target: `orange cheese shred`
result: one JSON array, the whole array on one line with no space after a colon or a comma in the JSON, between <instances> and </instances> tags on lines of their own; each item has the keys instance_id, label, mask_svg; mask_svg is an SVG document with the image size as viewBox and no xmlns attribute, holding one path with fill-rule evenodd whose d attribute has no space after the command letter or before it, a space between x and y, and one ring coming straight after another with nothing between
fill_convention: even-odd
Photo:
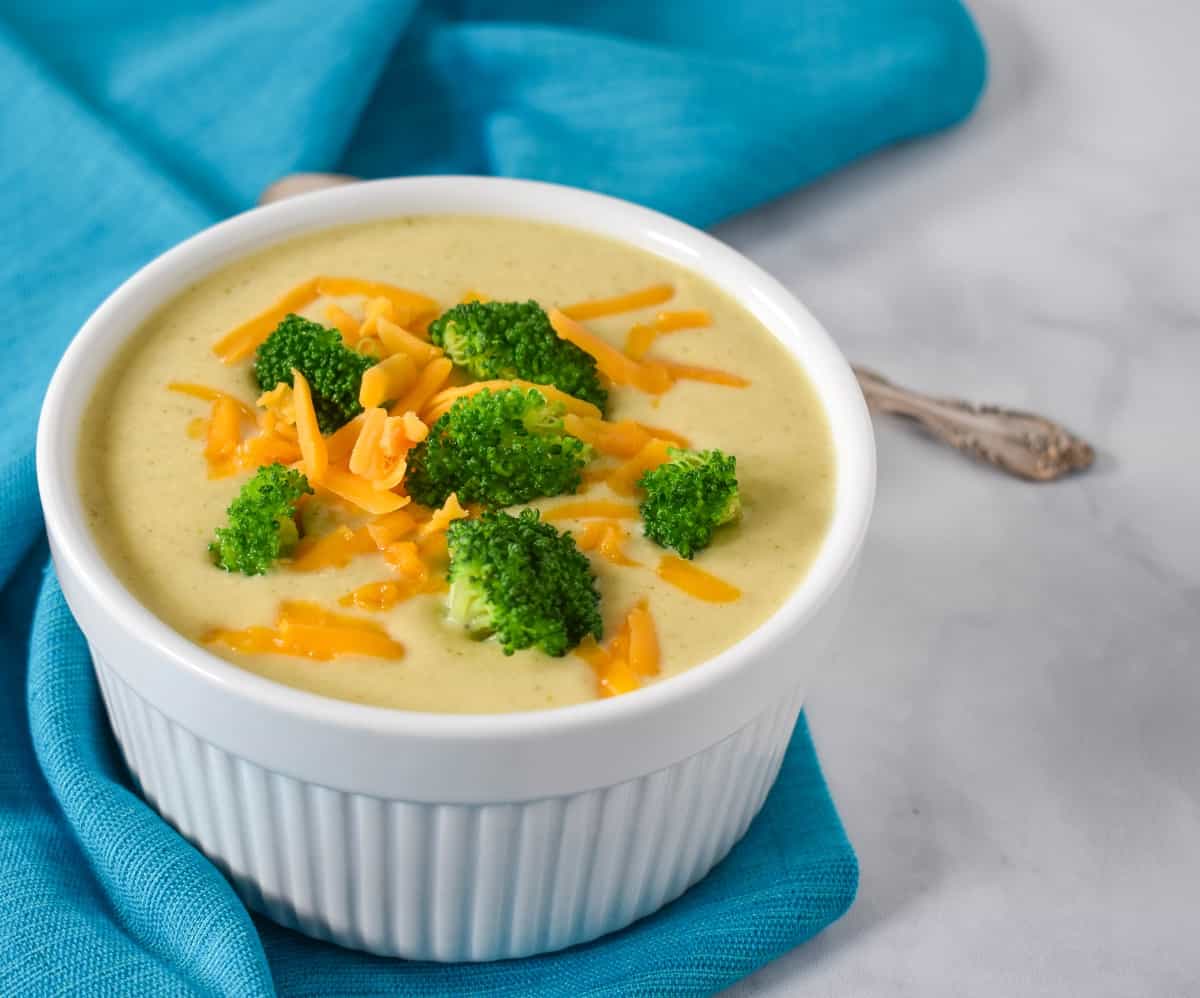
<instances>
[{"instance_id":1,"label":"orange cheese shred","mask_svg":"<svg viewBox=\"0 0 1200 998\"><path fill-rule=\"evenodd\" d=\"M627 334L624 351L633 360L640 361L650 349L659 333L653 326L639 323L631 327Z\"/></svg>"},{"instance_id":2,"label":"orange cheese shred","mask_svg":"<svg viewBox=\"0 0 1200 998\"><path fill-rule=\"evenodd\" d=\"M424 313L437 310L437 303L425 295L382 282L366 280L349 277L336 277L322 276L315 280L316 291L321 295L336 297L361 296L370 299L382 297L390 301L395 310L395 316L398 320Z\"/></svg>"},{"instance_id":3,"label":"orange cheese shred","mask_svg":"<svg viewBox=\"0 0 1200 998\"><path fill-rule=\"evenodd\" d=\"M330 463L342 463L347 460L354 447L365 421L365 414L360 414L341 427L326 439L327 455Z\"/></svg>"},{"instance_id":4,"label":"orange cheese shred","mask_svg":"<svg viewBox=\"0 0 1200 998\"><path fill-rule=\"evenodd\" d=\"M564 428L567 433L589 444L602 454L619 457L629 457L637 453L651 437L638 423L632 421L612 422L578 416L569 412L564 419Z\"/></svg>"},{"instance_id":5,"label":"orange cheese shred","mask_svg":"<svg viewBox=\"0 0 1200 998\"><path fill-rule=\"evenodd\" d=\"M669 451L674 445L668 441L652 438L631 458L614 469L608 477L609 487L619 495L630 496L635 495L638 481L644 473L658 467L669 459Z\"/></svg>"},{"instance_id":6,"label":"orange cheese shred","mask_svg":"<svg viewBox=\"0 0 1200 998\"><path fill-rule=\"evenodd\" d=\"M294 550L289 569L296 572L311 572L333 567L342 568L357 556L378 550L373 538L366 527L353 530L343 525L335 528L330 533L314 538L303 538Z\"/></svg>"},{"instance_id":7,"label":"orange cheese shred","mask_svg":"<svg viewBox=\"0 0 1200 998\"><path fill-rule=\"evenodd\" d=\"M591 299L563 307L561 311L571 318L583 320L608 316L664 303L674 296L674 288L668 284L655 284L626 294L604 299Z\"/></svg>"},{"instance_id":8,"label":"orange cheese shred","mask_svg":"<svg viewBox=\"0 0 1200 998\"><path fill-rule=\"evenodd\" d=\"M637 567L639 563L628 558L624 551L624 546L628 539L628 534L616 521L594 520L587 523L577 538L577 545L582 550L595 550L612 563L620 566Z\"/></svg>"},{"instance_id":9,"label":"orange cheese shred","mask_svg":"<svg viewBox=\"0 0 1200 998\"><path fill-rule=\"evenodd\" d=\"M390 299L383 297L375 297L367 301L364 307L364 327L375 322L381 318L391 321L396 321L396 306Z\"/></svg>"},{"instance_id":10,"label":"orange cheese shred","mask_svg":"<svg viewBox=\"0 0 1200 998\"><path fill-rule=\"evenodd\" d=\"M606 649L597 642L593 636L588 635L574 648L574 654L583 659L598 672L602 668L606 665L610 657Z\"/></svg>"},{"instance_id":11,"label":"orange cheese shred","mask_svg":"<svg viewBox=\"0 0 1200 998\"><path fill-rule=\"evenodd\" d=\"M605 500L580 500L560 503L543 511L542 519L550 522L571 519L589 519L593 518L614 519L637 519L639 515L637 505Z\"/></svg>"},{"instance_id":12,"label":"orange cheese shred","mask_svg":"<svg viewBox=\"0 0 1200 998\"><path fill-rule=\"evenodd\" d=\"M628 657L630 666L641 676L651 676L659 673L661 656L656 627L646 601L643 599L629 611L626 620L626 626L628 634Z\"/></svg>"},{"instance_id":13,"label":"orange cheese shred","mask_svg":"<svg viewBox=\"0 0 1200 998\"><path fill-rule=\"evenodd\" d=\"M658 337L665 334L686 329L702 328L711 325L711 317L707 310L696 309L684 311L667 311L659 312L652 323L639 323L632 327L627 335L625 350L626 354L639 361L648 351Z\"/></svg>"},{"instance_id":14,"label":"orange cheese shred","mask_svg":"<svg viewBox=\"0 0 1200 998\"><path fill-rule=\"evenodd\" d=\"M271 432L264 432L243 442L239 451L242 466L255 468L274 463L289 465L302 461L302 455L296 442Z\"/></svg>"},{"instance_id":15,"label":"orange cheese shred","mask_svg":"<svg viewBox=\"0 0 1200 998\"><path fill-rule=\"evenodd\" d=\"M434 309L423 313L418 313L417 317L410 320L405 324L405 328L410 332L419 337L426 340L430 339L429 328L430 324L440 314L438 309Z\"/></svg>"},{"instance_id":16,"label":"orange cheese shred","mask_svg":"<svg viewBox=\"0 0 1200 998\"><path fill-rule=\"evenodd\" d=\"M359 339L355 344L353 349L358 353L373 358L378 361L388 356L388 351L384 345L378 337L373 335L367 335Z\"/></svg>"},{"instance_id":17,"label":"orange cheese shred","mask_svg":"<svg viewBox=\"0 0 1200 998\"><path fill-rule=\"evenodd\" d=\"M385 560L404 578L410 582L417 583L421 582L427 574L425 565L416 542L412 541L397 541L387 546L383 552Z\"/></svg>"},{"instance_id":18,"label":"orange cheese shred","mask_svg":"<svg viewBox=\"0 0 1200 998\"><path fill-rule=\"evenodd\" d=\"M564 419L564 426L567 433L588 443L601 453L609 456L629 458L635 455L654 438L664 439L680 447L688 447L686 437L672 431L648 426L631 420L614 422L578 416L569 412Z\"/></svg>"},{"instance_id":19,"label":"orange cheese shred","mask_svg":"<svg viewBox=\"0 0 1200 998\"><path fill-rule=\"evenodd\" d=\"M621 658L610 658L608 662L599 670L597 678L601 695L605 697L617 696L640 688L641 682L636 672L626 660Z\"/></svg>"},{"instance_id":20,"label":"orange cheese shred","mask_svg":"<svg viewBox=\"0 0 1200 998\"><path fill-rule=\"evenodd\" d=\"M363 424L349 458L348 466L351 473L368 480L376 490L389 491L402 484L406 471L408 451L427 434L427 428L411 413L397 417L389 416L386 409L376 407L366 411Z\"/></svg>"},{"instance_id":21,"label":"orange cheese shred","mask_svg":"<svg viewBox=\"0 0 1200 998\"><path fill-rule=\"evenodd\" d=\"M340 597L338 601L340 605L367 611L385 611L391 609L408 595L395 581L381 581L365 584Z\"/></svg>"},{"instance_id":22,"label":"orange cheese shred","mask_svg":"<svg viewBox=\"0 0 1200 998\"><path fill-rule=\"evenodd\" d=\"M637 567L640 563L631 559L625 554L624 546L628 539L628 533L618 525L614 523L608 526L596 549L608 560L615 565L630 567Z\"/></svg>"},{"instance_id":23,"label":"orange cheese shred","mask_svg":"<svg viewBox=\"0 0 1200 998\"><path fill-rule=\"evenodd\" d=\"M443 386L451 373L453 365L449 358L441 357L432 361L420 371L414 384L404 396L395 402L390 411L392 415L401 415L407 412L419 413Z\"/></svg>"},{"instance_id":24,"label":"orange cheese shred","mask_svg":"<svg viewBox=\"0 0 1200 998\"><path fill-rule=\"evenodd\" d=\"M370 621L326 610L316 604L300 601L285 601L280 607L273 627L256 626L238 630L219 628L210 631L204 638L205 643L222 643L235 650L250 653L273 653L327 660L343 655L356 655L392 659L401 658L404 653L404 646L393 639L384 628Z\"/></svg>"},{"instance_id":25,"label":"orange cheese shred","mask_svg":"<svg viewBox=\"0 0 1200 998\"><path fill-rule=\"evenodd\" d=\"M375 332L390 355L405 354L409 356L417 367L423 366L442 356L442 350L430 342L419 337L387 318L379 317L375 323Z\"/></svg>"},{"instance_id":26,"label":"orange cheese shred","mask_svg":"<svg viewBox=\"0 0 1200 998\"><path fill-rule=\"evenodd\" d=\"M363 655L379 659L401 659L405 647L377 624L341 613L335 613L313 603L294 600L282 602L276 614L274 627L246 627L240 631L217 627L204 636L205 643L226 645L234 650L252 654L291 655L324 661L343 655Z\"/></svg>"},{"instance_id":27,"label":"orange cheese shred","mask_svg":"<svg viewBox=\"0 0 1200 998\"><path fill-rule=\"evenodd\" d=\"M359 331L360 323L352 316L337 304L331 302L325 307L324 315L327 322L339 331L344 342L349 346L353 346L359 338Z\"/></svg>"},{"instance_id":28,"label":"orange cheese shred","mask_svg":"<svg viewBox=\"0 0 1200 998\"><path fill-rule=\"evenodd\" d=\"M300 310L314 301L318 295L318 279L310 279L289 290L271 307L237 327L218 340L212 349L221 361L228 364L243 360L254 352L288 314Z\"/></svg>"},{"instance_id":29,"label":"orange cheese shred","mask_svg":"<svg viewBox=\"0 0 1200 998\"><path fill-rule=\"evenodd\" d=\"M168 390L193 397L205 401L213 402L221 398L228 399L236 405L240 414L250 420L255 419L255 410L251 405L223 391L195 383L171 381L167 386Z\"/></svg>"},{"instance_id":30,"label":"orange cheese shred","mask_svg":"<svg viewBox=\"0 0 1200 998\"><path fill-rule=\"evenodd\" d=\"M536 384L518 379L500 379L473 383L456 387L446 388L430 398L420 417L430 426L452 406L457 399L470 396L484 390L497 392L516 387L528 390L535 389L541 393L550 401L562 403L568 412L585 417L600 419L600 410L592 404L569 395L552 386Z\"/></svg>"},{"instance_id":31,"label":"orange cheese shred","mask_svg":"<svg viewBox=\"0 0 1200 998\"><path fill-rule=\"evenodd\" d=\"M399 540L416 528L416 520L408 509L401 509L394 512L376 518L366 524L367 531L378 548L382 550L392 543Z\"/></svg>"},{"instance_id":32,"label":"orange cheese shred","mask_svg":"<svg viewBox=\"0 0 1200 998\"><path fill-rule=\"evenodd\" d=\"M660 332L670 332L687 329L703 328L712 325L712 315L705 309L690 309L692 310L661 311L656 315L653 325Z\"/></svg>"},{"instance_id":33,"label":"orange cheese shred","mask_svg":"<svg viewBox=\"0 0 1200 998\"><path fill-rule=\"evenodd\" d=\"M445 531L431 534L419 539L417 543L422 557L428 564L445 563L448 558L448 539ZM444 583L444 579L440 580Z\"/></svg>"},{"instance_id":34,"label":"orange cheese shred","mask_svg":"<svg viewBox=\"0 0 1200 998\"><path fill-rule=\"evenodd\" d=\"M599 371L610 379L614 384L640 386L644 376L639 363L586 328L562 311L551 309L548 314L552 326L559 338L572 343L594 358Z\"/></svg>"},{"instance_id":35,"label":"orange cheese shred","mask_svg":"<svg viewBox=\"0 0 1200 998\"><path fill-rule=\"evenodd\" d=\"M213 400L206 441L205 455L210 462L231 458L240 442L240 415L237 405L232 399L223 396Z\"/></svg>"},{"instance_id":36,"label":"orange cheese shred","mask_svg":"<svg viewBox=\"0 0 1200 998\"><path fill-rule=\"evenodd\" d=\"M359 403L366 409L381 405L388 400L400 399L417 381L417 365L408 353L395 353L369 368L363 373L360 384Z\"/></svg>"},{"instance_id":37,"label":"orange cheese shred","mask_svg":"<svg viewBox=\"0 0 1200 998\"><path fill-rule=\"evenodd\" d=\"M325 441L320 432L308 381L298 369L293 369L293 395L298 443L306 475L312 484L321 483L328 468L328 453Z\"/></svg>"},{"instance_id":38,"label":"orange cheese shred","mask_svg":"<svg viewBox=\"0 0 1200 998\"><path fill-rule=\"evenodd\" d=\"M669 442L680 448L686 449L691 446L688 438L676 432L671 430L644 424L637 424L651 437L658 438Z\"/></svg>"},{"instance_id":39,"label":"orange cheese shred","mask_svg":"<svg viewBox=\"0 0 1200 998\"><path fill-rule=\"evenodd\" d=\"M577 546L582 550L594 550L599 544L603 538L611 521L593 520L585 525L576 538Z\"/></svg>"},{"instance_id":40,"label":"orange cheese shred","mask_svg":"<svg viewBox=\"0 0 1200 998\"><path fill-rule=\"evenodd\" d=\"M648 369L664 372L670 380L692 380L729 387L744 388L750 384L749 380L741 376L717 369L656 359L645 364Z\"/></svg>"},{"instance_id":41,"label":"orange cheese shred","mask_svg":"<svg viewBox=\"0 0 1200 998\"><path fill-rule=\"evenodd\" d=\"M447 498L441 508L435 511L429 521L421 525L418 531L418 536L422 538L438 532L444 532L453 521L469 517L468 511L462 507L455 493L451 493Z\"/></svg>"},{"instance_id":42,"label":"orange cheese shred","mask_svg":"<svg viewBox=\"0 0 1200 998\"><path fill-rule=\"evenodd\" d=\"M398 415L406 437L415 444L419 443L427 438L430 428L418 417L416 413L410 410Z\"/></svg>"},{"instance_id":43,"label":"orange cheese shred","mask_svg":"<svg viewBox=\"0 0 1200 998\"><path fill-rule=\"evenodd\" d=\"M393 512L405 506L411 501L409 497L400 495L394 492L375 488L374 483L339 466L329 465L320 483L323 488L351 504L368 513L379 515Z\"/></svg>"},{"instance_id":44,"label":"orange cheese shred","mask_svg":"<svg viewBox=\"0 0 1200 998\"><path fill-rule=\"evenodd\" d=\"M588 635L574 650L575 654L586 661L594 670L597 681L597 689L600 696L605 697L617 696L638 689L642 685L639 677L626 659L597 644L592 637Z\"/></svg>"},{"instance_id":45,"label":"orange cheese shred","mask_svg":"<svg viewBox=\"0 0 1200 998\"><path fill-rule=\"evenodd\" d=\"M238 452L241 440L241 415L235 401L225 396L214 399L207 425L204 454L207 464L207 474L210 479L224 478L236 473L240 468Z\"/></svg>"},{"instance_id":46,"label":"orange cheese shred","mask_svg":"<svg viewBox=\"0 0 1200 998\"><path fill-rule=\"evenodd\" d=\"M356 475L365 475L371 466L388 418L386 410L379 408L369 408L364 414L364 421L350 456L348 464L349 471Z\"/></svg>"},{"instance_id":47,"label":"orange cheese shred","mask_svg":"<svg viewBox=\"0 0 1200 998\"><path fill-rule=\"evenodd\" d=\"M472 289L465 292L460 300L460 304L465 304L475 302L487 302L491 300L487 295Z\"/></svg>"},{"instance_id":48,"label":"orange cheese shred","mask_svg":"<svg viewBox=\"0 0 1200 998\"><path fill-rule=\"evenodd\" d=\"M699 568L691 562L672 555L667 555L661 559L656 572L659 577L694 597L711 603L726 603L735 601L741 597L740 589Z\"/></svg>"}]
</instances>

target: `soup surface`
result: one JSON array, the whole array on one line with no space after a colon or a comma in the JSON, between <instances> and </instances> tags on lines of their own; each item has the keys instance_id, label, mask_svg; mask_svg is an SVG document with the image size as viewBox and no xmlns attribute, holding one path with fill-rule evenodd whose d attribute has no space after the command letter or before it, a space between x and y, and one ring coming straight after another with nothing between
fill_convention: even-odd
<instances>
[{"instance_id":1,"label":"soup surface","mask_svg":"<svg viewBox=\"0 0 1200 998\"><path fill-rule=\"evenodd\" d=\"M744 388L683 379L660 397L623 387L611 391L608 420L633 419L685 435L694 449L717 448L736 456L743 514L739 522L719 529L712 545L696 555L695 565L742 590L734 602L706 603L661 579L654 569L667 552L642 536L636 520L622 522L630 534L623 551L637 566L619 565L591 551L607 635L619 626L630 606L645 597L657 628L663 679L703 662L744 637L775 611L804 576L831 520L836 464L824 411L806 376L787 351L741 306L701 277L646 252L569 228L501 219L432 215L353 226L311 234L228 265L169 303L145 324L103 377L88 411L81 448L80 487L92 529L113 571L142 603L175 629L199 644L211 630L270 624L282 600L307 599L339 611L338 599L358 586L389 577L381 554L362 554L343 567L300 573L281 567L262 577L227 573L214 566L206 548L247 473L210 480L194 421L207 414L207 403L166 389L173 380L205 384L253 404L258 393L247 362L224 365L211 348L222 335L272 304L286 289L317 274L354 275L418 290L448 308L471 290L498 300L536 299L548 308L667 282L675 289L670 302L587 321L587 327L620 348L632 324L651 321L660 309L708 310L712 325L664 334L650 348L653 356L735 372L750 380ZM555 659L533 649L506 656L494 640L474 641L444 620L445 595L427 593L364 617L382 625L406 650L398 660L347 656L324 661L286 655L241 653L215 642L205 646L247 670L313 693L379 706L438 712L508 712L579 703L598 696L596 673L578 654ZM579 497L563 496L534 503L545 511ZM615 498L600 484L588 487L587 499ZM362 299L338 299L347 311L362 316ZM300 311L321 321L327 300ZM578 533L585 523L567 519L555 525Z\"/></svg>"}]
</instances>

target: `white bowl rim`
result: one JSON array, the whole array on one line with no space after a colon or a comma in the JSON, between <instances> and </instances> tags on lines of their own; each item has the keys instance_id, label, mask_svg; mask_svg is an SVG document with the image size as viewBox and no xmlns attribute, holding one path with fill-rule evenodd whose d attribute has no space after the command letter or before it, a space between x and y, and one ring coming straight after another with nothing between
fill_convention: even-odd
<instances>
[{"instance_id":1,"label":"white bowl rim","mask_svg":"<svg viewBox=\"0 0 1200 998\"><path fill-rule=\"evenodd\" d=\"M60 569L65 565L124 630L185 670L269 710L345 729L463 743L518 740L533 733L547 736L638 721L667 705L697 698L799 628L831 597L855 562L867 529L875 493L875 453L870 417L850 367L827 332L786 288L751 261L710 235L653 210L600 194L554 184L505 178L440 175L377 180L323 190L247 211L199 232L148 263L113 292L87 320L65 351L47 390L38 427L37 474L46 521ZM244 670L187 639L145 608L116 578L89 533L76 483L79 384L85 384L89 396L113 352L158 308L217 267L303 233L345 224L410 215L458 213L550 221L607 236L679 262L732 294L797 356L822 400L834 438L837 482L833 517L822 546L800 585L760 627L711 659L669 679L625 695L568 706L513 713L459 714L410 711L345 702L290 687ZM424 210L444 203L458 208Z\"/></svg>"}]
</instances>

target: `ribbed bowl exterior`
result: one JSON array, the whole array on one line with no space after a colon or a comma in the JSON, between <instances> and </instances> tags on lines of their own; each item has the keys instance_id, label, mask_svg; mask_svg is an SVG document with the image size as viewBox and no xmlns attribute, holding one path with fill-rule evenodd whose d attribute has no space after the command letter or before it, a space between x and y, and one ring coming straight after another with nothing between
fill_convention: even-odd
<instances>
[{"instance_id":1,"label":"ribbed bowl exterior","mask_svg":"<svg viewBox=\"0 0 1200 998\"><path fill-rule=\"evenodd\" d=\"M532 182L480 177L411 177L350 185L255 210L201 232L141 269L95 311L66 352L47 390L38 431L37 474L52 555L65 597L93 651L108 711L127 762L150 802L224 870L250 905L306 933L376 953L445 961L517 957L572 945L622 927L674 898L705 874L745 832L776 776L800 707L801 690L824 661L845 608L875 495L875 459L870 417L852 370L827 333L792 295L758 267L712 237L647 209L587 192ZM837 497L825 542L794 592L761 626L696 669L613 700L514 715L443 715L395 711L331 700L265 680L202 649L155 617L116 577L93 539L78 487L81 406L134 329L203 274L298 234L386 217L473 214L571 224L692 268L743 303L803 366L821 396L837 455Z\"/></svg>"},{"instance_id":2,"label":"ribbed bowl exterior","mask_svg":"<svg viewBox=\"0 0 1200 998\"><path fill-rule=\"evenodd\" d=\"M704 876L744 834L776 778L802 702L799 688L730 736L672 766L613 786L526 802L482 804L428 803L383 799L300 781L242 759L193 734L140 697L92 648L104 700L125 759L148 801L226 874L249 906L308 935L377 954L432 961L480 961L524 956L564 948L622 928L671 901Z\"/></svg>"}]
</instances>

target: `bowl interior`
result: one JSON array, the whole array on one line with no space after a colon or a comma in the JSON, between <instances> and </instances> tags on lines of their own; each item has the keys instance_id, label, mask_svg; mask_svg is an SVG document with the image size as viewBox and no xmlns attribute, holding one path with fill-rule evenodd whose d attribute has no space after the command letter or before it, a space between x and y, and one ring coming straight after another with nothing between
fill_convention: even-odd
<instances>
[{"instance_id":1,"label":"bowl interior","mask_svg":"<svg viewBox=\"0 0 1200 998\"><path fill-rule=\"evenodd\" d=\"M393 727L430 734L485 736L540 726L556 728L623 713L642 714L665 702L694 695L802 624L835 590L855 558L866 529L874 494L874 448L869 415L849 366L823 328L777 281L739 254L708 235L658 213L603 196L548 184L476 177L431 177L376 181L322 191L249 212L204 231L150 263L117 290L86 323L62 359L46 396L38 437L38 480L57 559L100 598L119 622L185 669L198 671L230 689L276 709L344 724ZM744 305L801 362L824 405L833 438L837 478L833 517L820 551L796 590L759 629L712 659L670 679L619 698L520 714L443 715L393 710L337 701L280 685L240 669L188 641L142 607L112 575L87 531L76 483L76 455L80 426L79 399L90 397L97 380L123 342L157 310L192 283L230 261L307 232L352 223L408 215L455 213L519 218L563 224L628 243L696 271Z\"/></svg>"}]
</instances>

